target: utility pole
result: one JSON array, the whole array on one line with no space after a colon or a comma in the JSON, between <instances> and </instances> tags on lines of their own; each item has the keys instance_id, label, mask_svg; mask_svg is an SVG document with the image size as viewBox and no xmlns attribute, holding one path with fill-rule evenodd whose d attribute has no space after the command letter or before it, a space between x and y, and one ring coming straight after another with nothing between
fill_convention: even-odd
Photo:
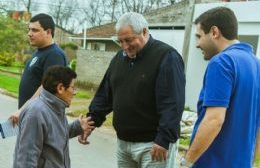
<instances>
[{"instance_id":1,"label":"utility pole","mask_svg":"<svg viewBox=\"0 0 260 168\"><path fill-rule=\"evenodd\" d=\"M83 40L83 48L85 51L86 47L86 39L87 39L86 35L87 27L85 22L84 27Z\"/></svg>"},{"instance_id":2,"label":"utility pole","mask_svg":"<svg viewBox=\"0 0 260 168\"><path fill-rule=\"evenodd\" d=\"M193 17L194 11L196 0L189 0L189 6L187 10L186 23L185 28L185 32L183 45L182 54L185 66L185 73L187 69L188 58L189 54L189 49L191 33L193 21Z\"/></svg>"}]
</instances>

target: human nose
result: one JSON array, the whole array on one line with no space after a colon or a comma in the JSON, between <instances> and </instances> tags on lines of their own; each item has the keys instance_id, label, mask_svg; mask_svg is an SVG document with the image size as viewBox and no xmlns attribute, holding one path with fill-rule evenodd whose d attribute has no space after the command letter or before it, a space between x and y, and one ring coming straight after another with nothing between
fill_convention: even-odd
<instances>
[{"instance_id":1,"label":"human nose","mask_svg":"<svg viewBox=\"0 0 260 168\"><path fill-rule=\"evenodd\" d=\"M196 48L200 48L200 45L198 41L196 43Z\"/></svg>"},{"instance_id":2,"label":"human nose","mask_svg":"<svg viewBox=\"0 0 260 168\"><path fill-rule=\"evenodd\" d=\"M129 44L126 42L121 42L121 47L123 50L127 50L129 48Z\"/></svg>"},{"instance_id":3,"label":"human nose","mask_svg":"<svg viewBox=\"0 0 260 168\"><path fill-rule=\"evenodd\" d=\"M30 38L32 35L32 31L30 29L27 34Z\"/></svg>"}]
</instances>

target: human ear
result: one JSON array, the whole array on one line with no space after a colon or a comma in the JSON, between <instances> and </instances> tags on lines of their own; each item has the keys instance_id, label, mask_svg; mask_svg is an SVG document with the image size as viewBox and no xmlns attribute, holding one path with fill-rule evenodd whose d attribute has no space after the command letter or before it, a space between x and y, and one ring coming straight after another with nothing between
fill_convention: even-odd
<instances>
[{"instance_id":1,"label":"human ear","mask_svg":"<svg viewBox=\"0 0 260 168\"><path fill-rule=\"evenodd\" d=\"M148 31L147 30L146 28L143 28L143 35L146 36Z\"/></svg>"},{"instance_id":2,"label":"human ear","mask_svg":"<svg viewBox=\"0 0 260 168\"><path fill-rule=\"evenodd\" d=\"M214 39L215 39L220 37L221 33L218 27L216 26L212 26L210 32L211 30L212 36Z\"/></svg>"},{"instance_id":3,"label":"human ear","mask_svg":"<svg viewBox=\"0 0 260 168\"><path fill-rule=\"evenodd\" d=\"M47 29L46 31L48 35L49 33L51 36L51 29Z\"/></svg>"},{"instance_id":4,"label":"human ear","mask_svg":"<svg viewBox=\"0 0 260 168\"><path fill-rule=\"evenodd\" d=\"M64 87L62 83L60 83L56 86L56 90L58 94L59 94L63 93L64 89Z\"/></svg>"}]
</instances>

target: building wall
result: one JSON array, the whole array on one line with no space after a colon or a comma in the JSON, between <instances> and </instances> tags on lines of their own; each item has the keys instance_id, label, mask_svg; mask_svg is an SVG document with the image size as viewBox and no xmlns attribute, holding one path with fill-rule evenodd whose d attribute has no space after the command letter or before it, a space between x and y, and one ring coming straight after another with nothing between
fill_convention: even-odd
<instances>
[{"instance_id":1,"label":"building wall","mask_svg":"<svg viewBox=\"0 0 260 168\"><path fill-rule=\"evenodd\" d=\"M69 42L69 38L67 37L71 36L71 35L65 32L61 29L57 27L55 29L54 41L59 44L63 44Z\"/></svg>"},{"instance_id":2,"label":"building wall","mask_svg":"<svg viewBox=\"0 0 260 168\"><path fill-rule=\"evenodd\" d=\"M115 52L119 51L121 48L121 47L113 42L106 42L106 51Z\"/></svg>"},{"instance_id":3,"label":"building wall","mask_svg":"<svg viewBox=\"0 0 260 168\"><path fill-rule=\"evenodd\" d=\"M146 18L150 26L180 26L178 25L184 26L186 21L185 13L189 4L189 0L184 0L175 5L173 5L154 10L145 14L145 18Z\"/></svg>"},{"instance_id":4,"label":"building wall","mask_svg":"<svg viewBox=\"0 0 260 168\"><path fill-rule=\"evenodd\" d=\"M99 51L98 50L99 47L97 48L94 47L95 44L97 44L101 46L104 46L104 50L106 51L113 52L118 52L116 51L120 50L120 46L116 44L116 43L112 41L109 41L105 40L107 41L97 40L98 41L93 40L89 40L87 43L87 50Z\"/></svg>"},{"instance_id":5,"label":"building wall","mask_svg":"<svg viewBox=\"0 0 260 168\"><path fill-rule=\"evenodd\" d=\"M79 40L75 40L68 38L70 37L74 34L71 34L65 31L58 27L55 27L54 41L58 44L60 45L61 44L72 42L78 45L79 46L81 46L81 41Z\"/></svg>"},{"instance_id":6,"label":"building wall","mask_svg":"<svg viewBox=\"0 0 260 168\"><path fill-rule=\"evenodd\" d=\"M82 50L78 50L77 55L77 64L76 71L78 75L77 80L81 81L82 82L93 83L91 84L99 85L102 79L105 72L109 65L111 60L116 53L114 52L100 51Z\"/></svg>"},{"instance_id":7,"label":"building wall","mask_svg":"<svg viewBox=\"0 0 260 168\"><path fill-rule=\"evenodd\" d=\"M168 30L160 29L158 30L150 30L151 35L156 39L164 42L172 46L181 54L182 52L183 44L184 40L184 36L185 30L172 30L174 29Z\"/></svg>"}]
</instances>

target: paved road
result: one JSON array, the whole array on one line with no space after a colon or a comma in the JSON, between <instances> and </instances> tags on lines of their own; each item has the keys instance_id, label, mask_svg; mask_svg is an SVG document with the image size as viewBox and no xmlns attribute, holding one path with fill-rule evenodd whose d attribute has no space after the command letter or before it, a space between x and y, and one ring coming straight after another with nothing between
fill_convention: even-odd
<instances>
[{"instance_id":1,"label":"paved road","mask_svg":"<svg viewBox=\"0 0 260 168\"><path fill-rule=\"evenodd\" d=\"M99 130L94 131L89 139L91 145L86 145L86 146L78 144L77 140L75 138L70 141L70 153L72 168L116 168L116 159L115 155L116 149L116 140L115 135L103 129L102 130L98 129ZM13 153L16 139L16 136L11 138L3 139L0 138L0 168L11 168L12 166ZM17 104L17 100L0 94L0 120L6 119L10 114L16 110Z\"/></svg>"}]
</instances>

